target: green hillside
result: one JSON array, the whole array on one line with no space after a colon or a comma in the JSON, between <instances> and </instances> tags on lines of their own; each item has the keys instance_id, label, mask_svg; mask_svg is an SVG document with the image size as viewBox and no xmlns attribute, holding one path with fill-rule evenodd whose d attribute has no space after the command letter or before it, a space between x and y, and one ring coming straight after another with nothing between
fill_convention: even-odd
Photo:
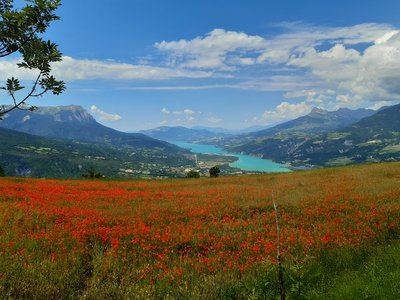
<instances>
[{"instance_id":1,"label":"green hillside","mask_svg":"<svg viewBox=\"0 0 400 300\"><path fill-rule=\"evenodd\" d=\"M101 143L78 141L57 140L23 133L11 130L0 128L0 164L4 167L6 175L13 176L46 177L55 178L79 178L85 172L89 170L95 170L108 177L155 177L159 176L178 177L183 176L182 167L192 167L194 163L193 158L180 153L167 153L161 149L134 149L130 147L113 146Z\"/></svg>"},{"instance_id":2,"label":"green hillside","mask_svg":"<svg viewBox=\"0 0 400 300\"><path fill-rule=\"evenodd\" d=\"M256 138L250 141L237 145L231 143L225 147L234 152L242 152L259 156L277 161L290 163L295 166L322 166L343 165L352 163L386 161L395 161L400 160L400 104L380 110L376 113L340 130L317 134L307 134L303 133L293 134L282 134L265 137Z\"/></svg>"}]
</instances>

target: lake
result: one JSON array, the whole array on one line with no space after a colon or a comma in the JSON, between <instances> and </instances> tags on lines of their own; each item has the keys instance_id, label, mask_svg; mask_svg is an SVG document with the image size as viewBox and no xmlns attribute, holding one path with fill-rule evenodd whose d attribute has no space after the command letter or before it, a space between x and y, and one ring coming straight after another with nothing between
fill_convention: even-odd
<instances>
[{"instance_id":1,"label":"lake","mask_svg":"<svg viewBox=\"0 0 400 300\"><path fill-rule=\"evenodd\" d=\"M174 141L170 142L180 147L186 148L190 148L192 153L211 154L216 154L234 156L238 158L238 160L234 162L229 164L232 167L239 168L243 170L251 171L272 172L290 172L291 170L287 168L287 166L282 164L276 163L270 160L260 158L247 155L237 154L228 152L219 147L214 146L212 145L196 144L178 141Z\"/></svg>"}]
</instances>

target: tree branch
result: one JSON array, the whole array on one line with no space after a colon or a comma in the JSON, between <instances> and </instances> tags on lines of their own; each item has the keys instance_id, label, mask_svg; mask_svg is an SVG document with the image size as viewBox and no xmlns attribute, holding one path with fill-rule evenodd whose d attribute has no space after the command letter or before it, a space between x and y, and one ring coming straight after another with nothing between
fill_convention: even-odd
<instances>
[{"instance_id":1,"label":"tree branch","mask_svg":"<svg viewBox=\"0 0 400 300\"><path fill-rule=\"evenodd\" d=\"M5 110L3 105L3 111L0 112L3 114L5 114L10 112L17 108L20 108L21 104L22 106L28 98L33 96L40 79L42 75L42 71L41 70L35 81L29 94L20 101L18 103L15 98L14 93L10 93L10 94L14 101L14 106L10 108Z\"/></svg>"},{"instance_id":2,"label":"tree branch","mask_svg":"<svg viewBox=\"0 0 400 300\"><path fill-rule=\"evenodd\" d=\"M21 42L18 43L20 43L16 49L12 51L6 51L8 47L8 46L3 46L2 50L1 48L0 51L0 58L3 57L4 57L19 51L30 41L34 38L37 32L37 27L28 37ZM4 45L4 43L2 44Z\"/></svg>"}]
</instances>

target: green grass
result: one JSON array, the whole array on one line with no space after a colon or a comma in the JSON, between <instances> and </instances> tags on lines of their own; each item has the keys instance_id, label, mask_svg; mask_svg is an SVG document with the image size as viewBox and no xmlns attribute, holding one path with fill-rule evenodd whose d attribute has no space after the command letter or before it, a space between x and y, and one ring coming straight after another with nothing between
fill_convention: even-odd
<instances>
[{"instance_id":1,"label":"green grass","mask_svg":"<svg viewBox=\"0 0 400 300\"><path fill-rule=\"evenodd\" d=\"M319 274L319 280L309 286L307 291L299 298L310 299L399 299L400 295L400 240L384 245L371 246L367 248L359 249L340 249L332 252L326 257L322 257L320 261L310 264L309 268L315 274Z\"/></svg>"}]
</instances>

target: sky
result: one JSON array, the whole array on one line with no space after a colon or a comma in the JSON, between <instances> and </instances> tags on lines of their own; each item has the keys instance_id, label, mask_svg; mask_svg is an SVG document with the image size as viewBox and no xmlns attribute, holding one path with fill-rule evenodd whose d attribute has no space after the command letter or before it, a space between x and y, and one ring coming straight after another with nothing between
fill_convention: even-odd
<instances>
[{"instance_id":1,"label":"sky","mask_svg":"<svg viewBox=\"0 0 400 300\"><path fill-rule=\"evenodd\" d=\"M399 103L400 97L400 0L375 1L369 0L336 1L306 0L302 1L230 0L130 0L98 1L64 0L57 13L62 20L53 23L44 36L59 45L64 60L52 66L53 75L67 83L67 90L60 96L47 95L30 103L39 106L80 105L89 111L102 124L124 131L135 131L162 126L196 126L238 128L275 124L307 114L314 107L335 110L342 107L355 109L360 107L376 109L382 106ZM36 74L14 67L19 58L14 56L0 59L0 81L13 76L29 83ZM2 93L0 101L6 104L9 100Z\"/></svg>"}]
</instances>

